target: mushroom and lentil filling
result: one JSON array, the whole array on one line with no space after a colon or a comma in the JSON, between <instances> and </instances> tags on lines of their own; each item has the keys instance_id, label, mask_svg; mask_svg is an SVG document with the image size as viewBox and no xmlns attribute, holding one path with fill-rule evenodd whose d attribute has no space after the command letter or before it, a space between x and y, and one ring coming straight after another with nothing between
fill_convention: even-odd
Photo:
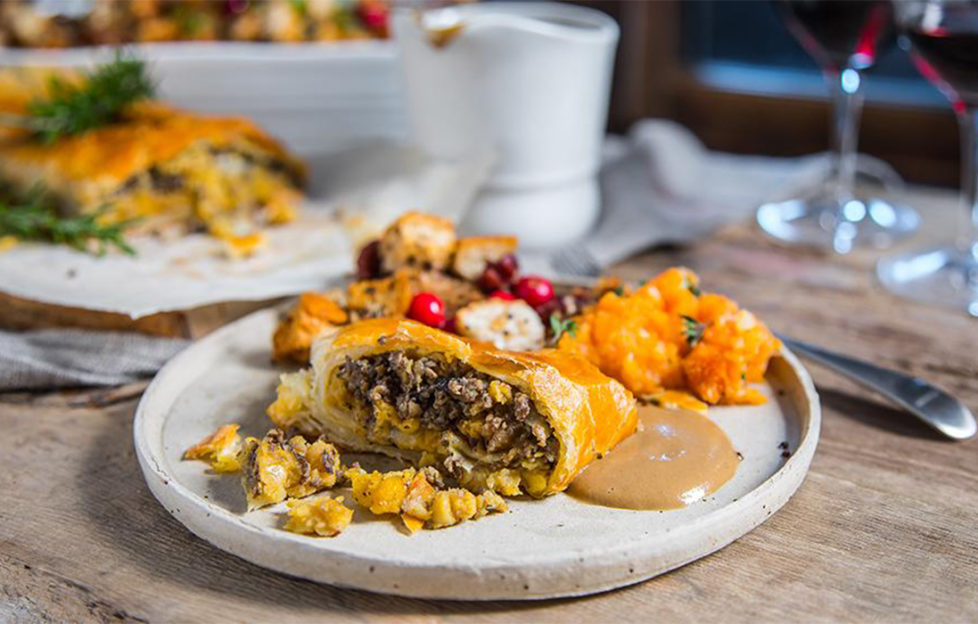
<instances>
[{"instance_id":1,"label":"mushroom and lentil filling","mask_svg":"<svg viewBox=\"0 0 978 624\"><path fill-rule=\"evenodd\" d=\"M361 422L371 440L404 448L423 440L427 463L440 463L466 487L487 488L507 495L518 494L521 488L531 494L542 490L557 459L559 444L545 418L541 416L528 395L508 383L490 377L459 361L430 355L422 356L400 350L344 361L336 375L344 382L350 400L358 406Z\"/></svg>"}]
</instances>

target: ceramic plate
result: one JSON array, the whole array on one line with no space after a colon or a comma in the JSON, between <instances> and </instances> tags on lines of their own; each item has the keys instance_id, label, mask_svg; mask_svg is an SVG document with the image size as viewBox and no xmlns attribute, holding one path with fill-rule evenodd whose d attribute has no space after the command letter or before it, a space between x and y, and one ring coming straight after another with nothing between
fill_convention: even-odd
<instances>
[{"instance_id":1,"label":"ceramic plate","mask_svg":"<svg viewBox=\"0 0 978 624\"><path fill-rule=\"evenodd\" d=\"M353 524L337 538L313 538L280 530L285 504L246 514L238 476L212 474L203 462L180 460L183 451L224 423L239 422L244 433L261 436L270 426L262 411L273 399L278 375L286 370L270 365L270 337L277 319L276 310L263 310L233 323L189 347L161 370L138 405L134 426L135 448L148 485L162 505L191 531L216 546L259 565L296 576L335 585L415 597L478 600L501 599L535 599L595 593L644 580L710 554L753 529L784 505L804 480L817 443L820 421L819 402L809 375L789 351L774 359L764 389L770 400L765 406L712 408L709 414L728 434L743 459L734 478L713 495L677 512L619 510L586 504L561 493L541 501L512 500L508 512L443 530L404 535L394 522L358 512Z\"/></svg>"}]
</instances>

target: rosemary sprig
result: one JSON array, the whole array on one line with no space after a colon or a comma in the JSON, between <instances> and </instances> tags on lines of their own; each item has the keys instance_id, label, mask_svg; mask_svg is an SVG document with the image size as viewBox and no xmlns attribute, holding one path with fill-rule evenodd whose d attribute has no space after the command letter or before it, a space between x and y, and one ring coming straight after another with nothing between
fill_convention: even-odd
<instances>
[{"instance_id":1,"label":"rosemary sprig","mask_svg":"<svg viewBox=\"0 0 978 624\"><path fill-rule=\"evenodd\" d=\"M681 315L682 325L682 330L688 346L695 347L700 341L706 328L706 326L690 316L685 315Z\"/></svg>"},{"instance_id":2,"label":"rosemary sprig","mask_svg":"<svg viewBox=\"0 0 978 624\"><path fill-rule=\"evenodd\" d=\"M50 242L67 245L82 251L92 251L90 246L93 242L97 247L97 254L101 256L112 246L130 255L135 255L135 251L123 238L124 229L133 222L127 222L111 225L103 225L98 222L98 217L101 213L73 216L61 216L50 202L45 201L45 193L40 188L35 188L20 202L0 201L0 236L9 235L23 241Z\"/></svg>"},{"instance_id":3,"label":"rosemary sprig","mask_svg":"<svg viewBox=\"0 0 978 624\"><path fill-rule=\"evenodd\" d=\"M552 340L554 345L558 343L563 334L566 333L576 338L576 333L578 329L576 322L572 319L562 319L556 314L552 314L549 318L549 324L553 334Z\"/></svg>"},{"instance_id":4,"label":"rosemary sprig","mask_svg":"<svg viewBox=\"0 0 978 624\"><path fill-rule=\"evenodd\" d=\"M49 94L46 98L38 98L28 103L26 115L4 115L3 122L30 130L37 140L49 144L65 136L76 135L115 122L126 107L134 101L154 96L154 86L147 74L144 62L119 55L111 62L97 68L79 85L70 84L55 75L50 79Z\"/></svg>"}]
</instances>

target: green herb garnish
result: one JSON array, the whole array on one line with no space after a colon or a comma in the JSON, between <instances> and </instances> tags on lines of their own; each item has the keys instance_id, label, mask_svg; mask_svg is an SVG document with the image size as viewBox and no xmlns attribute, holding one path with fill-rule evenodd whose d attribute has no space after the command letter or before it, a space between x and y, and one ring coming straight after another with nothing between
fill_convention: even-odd
<instances>
[{"instance_id":1,"label":"green herb garnish","mask_svg":"<svg viewBox=\"0 0 978 624\"><path fill-rule=\"evenodd\" d=\"M682 330L688 346L693 347L701 341L704 332L707 327L692 317L685 315L681 315L682 325Z\"/></svg>"},{"instance_id":2,"label":"green herb garnish","mask_svg":"<svg viewBox=\"0 0 978 624\"><path fill-rule=\"evenodd\" d=\"M698 285L688 278L690 277L683 275L683 286L692 294L697 297L701 296L701 291Z\"/></svg>"},{"instance_id":3,"label":"green herb garnish","mask_svg":"<svg viewBox=\"0 0 978 624\"><path fill-rule=\"evenodd\" d=\"M552 314L549 318L549 324L553 334L553 343L557 344L563 334L566 333L576 338L576 333L578 329L576 322L572 319L561 319L557 314Z\"/></svg>"},{"instance_id":4,"label":"green herb garnish","mask_svg":"<svg viewBox=\"0 0 978 624\"><path fill-rule=\"evenodd\" d=\"M61 216L53 204L46 200L44 191L36 186L21 202L0 201L0 236L11 236L23 241L50 242L67 245L82 251L91 251L91 245L96 244L98 255L102 255L112 246L130 255L135 255L135 250L123 239L123 231L132 222L127 222L111 225L103 225L98 222L99 213L87 215L69 216Z\"/></svg>"},{"instance_id":5,"label":"green herb garnish","mask_svg":"<svg viewBox=\"0 0 978 624\"><path fill-rule=\"evenodd\" d=\"M57 76L51 77L48 97L31 100L24 115L5 114L0 122L28 129L38 141L49 144L63 137L79 134L115 122L126 107L133 102L142 99L152 97L154 89L142 61L118 55L113 62L98 67L79 85L70 84Z\"/></svg>"},{"instance_id":6,"label":"green herb garnish","mask_svg":"<svg viewBox=\"0 0 978 624\"><path fill-rule=\"evenodd\" d=\"M625 289L624 285L619 285L612 291L619 297L623 297L625 294Z\"/></svg>"}]
</instances>

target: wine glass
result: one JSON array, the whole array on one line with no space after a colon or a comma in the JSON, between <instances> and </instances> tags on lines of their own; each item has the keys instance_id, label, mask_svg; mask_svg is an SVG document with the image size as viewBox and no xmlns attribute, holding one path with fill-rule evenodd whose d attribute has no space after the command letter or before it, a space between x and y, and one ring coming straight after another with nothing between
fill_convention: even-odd
<instances>
[{"instance_id":1,"label":"wine glass","mask_svg":"<svg viewBox=\"0 0 978 624\"><path fill-rule=\"evenodd\" d=\"M974 0L944 1L921 0L895 3L896 17L918 69L948 97L960 124L962 175L962 192L965 210L961 211L961 224L956 229L956 240L939 247L883 258L877 266L877 275L885 287L892 292L911 299L958 308L978 317L978 178L976 174L978 141L978 5Z\"/></svg>"},{"instance_id":2,"label":"wine glass","mask_svg":"<svg viewBox=\"0 0 978 624\"><path fill-rule=\"evenodd\" d=\"M758 209L757 220L762 229L775 238L792 243L799 243L846 253L856 246L885 247L919 227L919 215L910 207L879 197L868 197L858 194L855 187L858 129L863 100L863 73L874 65L880 50L894 42L893 7L888 0L857 1L849 0L778 0L776 4L790 30L821 68L834 95L833 147L836 161L833 174L826 184L807 196L763 205Z\"/></svg>"}]
</instances>

